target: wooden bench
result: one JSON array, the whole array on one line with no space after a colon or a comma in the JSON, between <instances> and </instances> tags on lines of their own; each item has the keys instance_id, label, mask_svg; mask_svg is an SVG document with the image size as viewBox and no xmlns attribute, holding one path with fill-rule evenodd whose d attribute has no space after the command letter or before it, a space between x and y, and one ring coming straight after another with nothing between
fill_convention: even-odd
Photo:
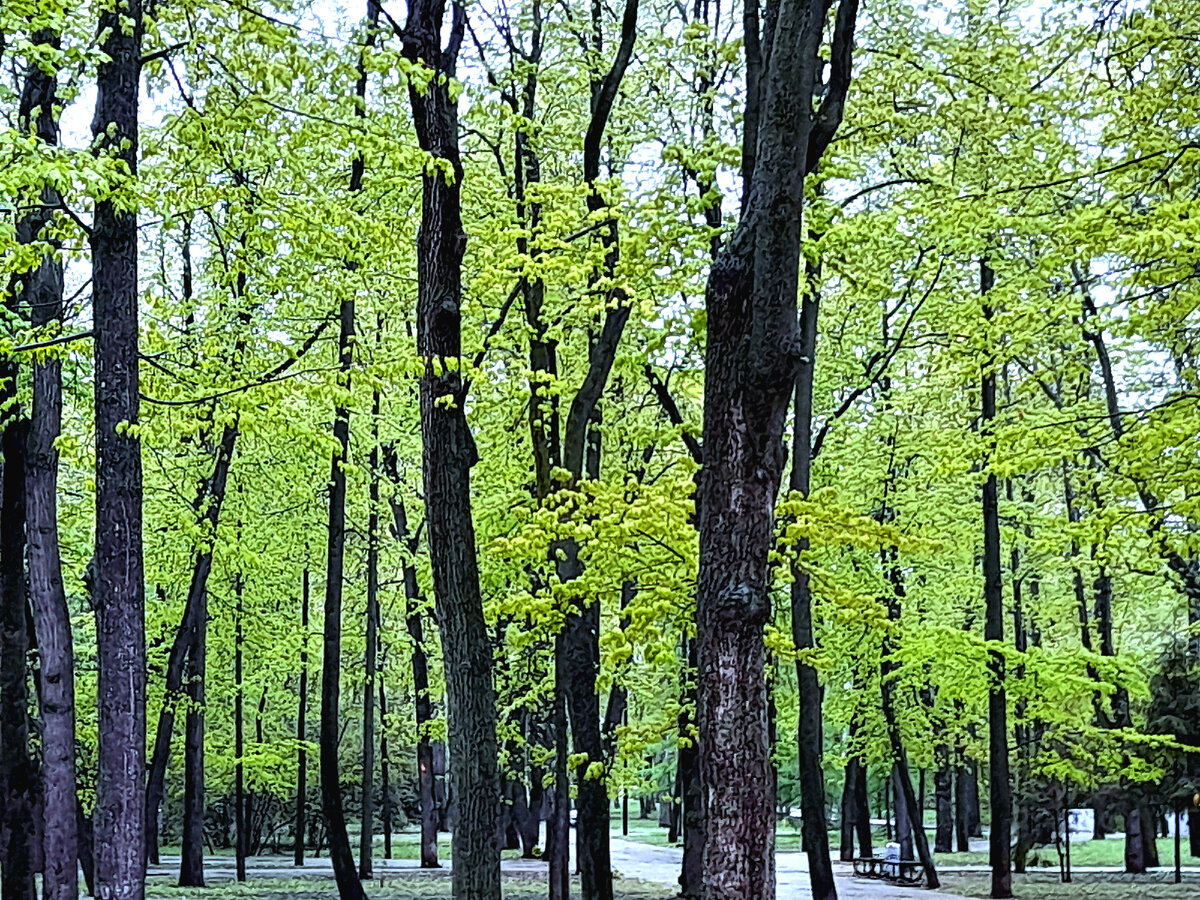
<instances>
[{"instance_id":1,"label":"wooden bench","mask_svg":"<svg viewBox=\"0 0 1200 900\"><path fill-rule=\"evenodd\" d=\"M918 885L922 883L924 876L921 864L918 860L890 860L880 857L858 857L853 860L854 871L857 876L884 880L905 885Z\"/></svg>"}]
</instances>

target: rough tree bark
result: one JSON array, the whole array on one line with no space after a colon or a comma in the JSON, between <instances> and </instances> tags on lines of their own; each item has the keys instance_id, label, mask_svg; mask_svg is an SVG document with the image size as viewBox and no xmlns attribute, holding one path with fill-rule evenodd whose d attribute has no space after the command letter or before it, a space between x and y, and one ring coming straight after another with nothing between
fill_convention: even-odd
<instances>
[{"instance_id":1,"label":"rough tree bark","mask_svg":"<svg viewBox=\"0 0 1200 900\"><path fill-rule=\"evenodd\" d=\"M701 772L705 804L705 893L708 900L766 900L774 896L774 801L768 742L763 627L771 611L767 588L767 560L773 533L773 512L785 458L782 436L800 355L796 319L804 174L815 166L840 121L846 92L857 3L850 0L838 4L830 78L819 112L813 109L818 53L828 7L821 1L781 0L769 41L760 42L757 5L746 4L747 110L742 173L746 187L740 224L713 264L706 291L708 318L703 436L704 462L700 480L700 563L698 581L698 669Z\"/></svg>"},{"instance_id":2,"label":"rough tree bark","mask_svg":"<svg viewBox=\"0 0 1200 900\"><path fill-rule=\"evenodd\" d=\"M467 384L461 361L462 262L466 239L461 220L462 167L458 143L458 110L450 89L465 28L466 12L462 2L453 2L448 42L441 46L447 0L413 0L402 36L405 56L433 70L427 85L411 81L409 94L415 129L421 149L447 165L450 176L428 168L423 176L422 211L418 235L418 285L417 346L426 368L419 384L426 512L436 609L444 655L452 790L459 816L453 837L453 889L455 900L498 900L500 893L500 860L495 828L500 799L497 765L496 708L490 641L483 613L470 494L470 469L477 460L477 450L466 419Z\"/></svg>"},{"instance_id":3,"label":"rough tree bark","mask_svg":"<svg viewBox=\"0 0 1200 900\"><path fill-rule=\"evenodd\" d=\"M950 765L950 749L945 745L938 745L935 749L935 756L937 763L934 779L934 791L936 811L935 853L950 853L953 849L954 826L953 811L953 771Z\"/></svg>"},{"instance_id":4,"label":"rough tree bark","mask_svg":"<svg viewBox=\"0 0 1200 900\"><path fill-rule=\"evenodd\" d=\"M0 402L6 418L2 441L5 462L0 531L0 800L0 896L33 897L32 859L35 839L34 798L36 772L28 751L26 664L28 634L25 612L25 575L22 556L27 540L29 597L40 664L39 696L42 719L42 816L43 896L48 900L73 900L77 894L74 742L75 722L72 630L62 580L56 508L58 454L53 442L60 432L62 401L61 363L53 358L32 361L32 409L26 447L17 446L24 426L15 402L17 366L7 360L0 372ZM14 279L10 306L27 308L30 323L37 328L61 320L63 297L62 265L53 257L59 243L44 233L60 197L55 189L45 185L40 192L43 208L34 208L17 222L17 239L22 245L47 240L50 250L36 267ZM31 60L26 67L17 116L22 132L34 131L43 145L57 145L56 78ZM42 29L32 36L32 44L51 51L61 46L58 33ZM15 481L24 472L25 485L19 488Z\"/></svg>"},{"instance_id":5,"label":"rough tree bark","mask_svg":"<svg viewBox=\"0 0 1200 900\"><path fill-rule=\"evenodd\" d=\"M145 856L145 607L142 544L142 473L138 419L138 326L137 225L134 201L118 191L117 195L97 202L91 235L95 373L96 517L94 556L91 563L92 595L97 617L98 696L98 776L95 821L95 878L97 894L108 900L141 900L144 894ZM127 0L99 14L102 58L97 70L97 96L93 129L95 153L120 159L133 178L137 169L139 75L143 24L142 0Z\"/></svg>"}]
</instances>

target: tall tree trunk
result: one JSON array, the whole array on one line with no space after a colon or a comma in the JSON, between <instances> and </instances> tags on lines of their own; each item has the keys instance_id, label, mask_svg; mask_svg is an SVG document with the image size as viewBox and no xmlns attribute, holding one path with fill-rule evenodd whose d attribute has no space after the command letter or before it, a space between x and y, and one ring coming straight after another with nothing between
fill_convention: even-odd
<instances>
[{"instance_id":1,"label":"tall tree trunk","mask_svg":"<svg viewBox=\"0 0 1200 900\"><path fill-rule=\"evenodd\" d=\"M703 896L703 864L704 840L703 795L699 769L699 755L697 741L692 736L687 745L680 748L678 761L682 808L683 853L680 878L680 896L686 900L697 900ZM696 680L697 643L694 638L685 641L688 678L687 697L690 702L694 721L696 706L695 684Z\"/></svg>"},{"instance_id":2,"label":"tall tree trunk","mask_svg":"<svg viewBox=\"0 0 1200 900\"><path fill-rule=\"evenodd\" d=\"M75 900L78 894L75 747L74 661L72 627L63 584L57 517L57 487L59 456L54 443L61 431L62 399L61 361L51 357L32 361L32 407L27 449L26 486L26 524L30 599L37 639L41 681L42 751L42 893L44 900ZM56 77L32 62L27 67L18 111L22 132L35 129L39 140L49 148L58 144ZM63 310L63 266L50 254L39 265L22 277L16 300L27 308L31 325L38 328L61 321ZM41 191L46 210L35 210L17 223L17 240L24 245L46 239L55 250L59 242L43 232L51 221L50 208L58 204L60 194L48 185ZM47 29L33 34L34 45L56 51L61 43L59 35ZM0 788L0 799L8 806L7 792ZM0 713L8 721L9 710Z\"/></svg>"},{"instance_id":3,"label":"tall tree trunk","mask_svg":"<svg viewBox=\"0 0 1200 900\"><path fill-rule=\"evenodd\" d=\"M808 857L811 889L815 900L832 900L836 895L829 845L823 765L822 688L815 668L806 658L798 657L796 663L798 690L798 756L802 817L803 841ZM806 271L812 286L802 297L799 328L800 352L794 395L795 419L790 490L807 499L811 488L813 413L813 399L820 295L814 287L821 271L818 264L806 263ZM798 558L808 547L807 539L802 539L795 548L797 558L792 562L791 613L793 641L797 650L812 651L816 646L812 610L812 595L809 574L799 565Z\"/></svg>"},{"instance_id":4,"label":"tall tree trunk","mask_svg":"<svg viewBox=\"0 0 1200 900\"><path fill-rule=\"evenodd\" d=\"M417 731L417 768L421 823L420 856L421 868L438 868L438 829L440 814L435 788L433 743L428 731L434 715L429 692L428 660L426 655L420 592L417 576L416 557L420 547L419 529L410 531L405 504L402 500L392 499L393 533L407 553L402 567L406 604L406 629L412 641L412 663L415 716ZM398 481L398 473L394 472L395 459L389 459L389 469L393 470L393 480Z\"/></svg>"},{"instance_id":5,"label":"tall tree trunk","mask_svg":"<svg viewBox=\"0 0 1200 900\"><path fill-rule=\"evenodd\" d=\"M294 833L294 865L301 868L304 864L306 828L307 775L308 764L306 747L307 735L308 655L310 598L310 571L306 564L302 572L301 617L302 642L301 647L297 707L297 779Z\"/></svg>"},{"instance_id":6,"label":"tall tree trunk","mask_svg":"<svg viewBox=\"0 0 1200 900\"><path fill-rule=\"evenodd\" d=\"M145 609L142 540L142 473L139 436L137 227L136 214L123 186L117 186L116 195L97 201L91 238L95 373L96 514L95 549L91 567L93 600L97 616L98 694L98 770L96 816L96 892L107 900L141 900L144 893L145 857ZM103 60L97 68L97 99L93 125L95 153L119 159L137 176L138 102L143 22L142 0L126 0L122 7L102 10L98 22Z\"/></svg>"},{"instance_id":7,"label":"tall tree trunk","mask_svg":"<svg viewBox=\"0 0 1200 900\"><path fill-rule=\"evenodd\" d=\"M418 352L426 363L420 386L425 496L436 609L443 647L453 796L459 813L453 844L453 886L455 900L498 900L500 893L500 857L494 828L499 807L495 694L492 676L492 652L482 606L471 504L470 471L478 456L465 416L468 388L461 364L462 262L466 239L461 220L462 167L458 143L457 105L450 90L467 15L462 4L455 0L446 49L440 45L447 0L415 0L410 6L404 46L409 59L435 68L428 84L412 83L409 91L416 133L422 150L445 163L448 171L427 169L423 177L422 212L418 235Z\"/></svg>"},{"instance_id":8,"label":"tall tree trunk","mask_svg":"<svg viewBox=\"0 0 1200 900\"><path fill-rule=\"evenodd\" d=\"M995 648L989 650L989 781L991 820L989 859L992 871L991 897L1007 898L1012 896L1010 852L1012 801L1009 767L1006 695L1004 686L1005 664L1003 653ZM1004 640L1004 616L998 500L998 481L994 472L989 472L983 485L984 593L986 613L984 635L985 641L1000 642ZM989 461L994 449L993 424L996 414L996 376L992 361L987 359L981 381L982 412L980 429L985 442L985 454ZM986 297L994 283L994 273L984 260L981 264L981 293ZM982 305L984 319L990 325L993 310L985 298Z\"/></svg>"},{"instance_id":9,"label":"tall tree trunk","mask_svg":"<svg viewBox=\"0 0 1200 900\"><path fill-rule=\"evenodd\" d=\"M812 103L819 80L816 65L828 7L824 3L781 0L765 52L760 43L757 3L746 6L747 99L743 152L744 203L740 224L713 264L706 289L708 333L705 353L704 458L700 479L700 558L697 593L700 765L705 801L704 875L706 900L769 900L774 897L774 800L767 726L764 626L770 615L767 562L773 538L775 505L785 458L782 438L800 357L796 324L804 175L815 167L839 123L846 91L857 4L846 0L838 5L829 83L816 115Z\"/></svg>"},{"instance_id":10,"label":"tall tree trunk","mask_svg":"<svg viewBox=\"0 0 1200 900\"><path fill-rule=\"evenodd\" d=\"M341 900L366 900L357 875L346 826L341 789L338 758L341 651L341 625L345 535L346 470L349 454L349 409L339 405L335 412L334 434L338 447L332 458L329 483L329 514L327 534L327 564L324 609L324 625L319 749L322 806L328 837L330 855ZM354 299L343 299L340 311L339 360L344 386L348 388L354 336Z\"/></svg>"},{"instance_id":11,"label":"tall tree trunk","mask_svg":"<svg viewBox=\"0 0 1200 900\"><path fill-rule=\"evenodd\" d=\"M246 879L246 858L248 854L248 843L244 765L245 744L244 735L244 637L243 600L244 588L241 573L235 575L234 591L235 595L234 717L235 793L235 858L236 880L243 883Z\"/></svg>"},{"instance_id":12,"label":"tall tree trunk","mask_svg":"<svg viewBox=\"0 0 1200 900\"><path fill-rule=\"evenodd\" d=\"M899 844L901 857L905 859L913 859L913 836L917 821L910 815L898 765L893 765L889 781L893 796L896 813L896 839Z\"/></svg>"},{"instance_id":13,"label":"tall tree trunk","mask_svg":"<svg viewBox=\"0 0 1200 900\"><path fill-rule=\"evenodd\" d=\"M341 900L365 900L365 894L356 872L345 820L338 761L342 610L345 540L346 468L349 462L350 414L347 406L338 404L335 408L334 437L338 447L332 455L329 485L329 513L327 533L327 559L324 612L319 754L322 807L328 836L330 858ZM352 295L340 301L338 359L343 389L349 392L355 337L355 302ZM375 0L367 0L367 26L365 43L360 51L357 68L355 116L365 118L367 83L366 55L374 48L381 9ZM349 192L352 196L361 192L366 162L360 152L352 157ZM347 266L352 269L358 263L351 259Z\"/></svg>"},{"instance_id":14,"label":"tall tree trunk","mask_svg":"<svg viewBox=\"0 0 1200 900\"><path fill-rule=\"evenodd\" d=\"M934 778L934 788L936 811L935 853L952 853L954 832L953 806L953 771L950 765L950 748L943 744L936 747L935 752L937 765Z\"/></svg>"},{"instance_id":15,"label":"tall tree trunk","mask_svg":"<svg viewBox=\"0 0 1200 900\"><path fill-rule=\"evenodd\" d=\"M192 621L192 639L189 646L187 669L187 688L188 704L185 726L185 762L184 815L179 886L204 887L204 862L205 766L204 742L205 738L205 702L207 611L207 591L203 591Z\"/></svg>"},{"instance_id":16,"label":"tall tree trunk","mask_svg":"<svg viewBox=\"0 0 1200 900\"><path fill-rule=\"evenodd\" d=\"M570 794L569 783L566 700L566 690L562 683L565 679L565 654L562 649L562 633L555 638L554 652L555 668L555 685L553 694L552 731L554 735L554 787L551 799L551 812L547 827L548 885L548 900L570 900L569 842L570 838L569 823Z\"/></svg>"},{"instance_id":17,"label":"tall tree trunk","mask_svg":"<svg viewBox=\"0 0 1200 900\"><path fill-rule=\"evenodd\" d=\"M36 896L34 884L34 822L37 773L29 751L29 702L27 661L29 642L26 607L25 570L25 444L28 427L15 402L17 370L14 363L4 362L0 371L0 399L6 420L0 433L3 467L0 477L0 896L5 900L32 900Z\"/></svg>"},{"instance_id":18,"label":"tall tree trunk","mask_svg":"<svg viewBox=\"0 0 1200 900\"><path fill-rule=\"evenodd\" d=\"M374 709L376 681L379 677L377 663L379 604L379 533L379 436L380 394L377 388L373 393L372 406L372 426L373 442L369 459L369 502L367 538L367 568L365 646L364 660L365 672L362 713L362 813L360 839L359 876L363 881L372 878L372 866L374 802L375 727ZM381 317L377 324L377 342L382 330Z\"/></svg>"},{"instance_id":19,"label":"tall tree trunk","mask_svg":"<svg viewBox=\"0 0 1200 900\"><path fill-rule=\"evenodd\" d=\"M390 860L392 856L392 839L393 819L390 789L390 759L387 734L387 720L388 710L386 688L382 675L382 665L379 683L380 766L382 808L381 813L381 823L384 841L384 858Z\"/></svg>"},{"instance_id":20,"label":"tall tree trunk","mask_svg":"<svg viewBox=\"0 0 1200 900\"><path fill-rule=\"evenodd\" d=\"M851 862L855 857L855 830L857 807L856 786L858 770L862 764L859 756L855 755L849 759L844 769L844 777L842 795L840 805L840 832L839 859L844 862Z\"/></svg>"}]
</instances>

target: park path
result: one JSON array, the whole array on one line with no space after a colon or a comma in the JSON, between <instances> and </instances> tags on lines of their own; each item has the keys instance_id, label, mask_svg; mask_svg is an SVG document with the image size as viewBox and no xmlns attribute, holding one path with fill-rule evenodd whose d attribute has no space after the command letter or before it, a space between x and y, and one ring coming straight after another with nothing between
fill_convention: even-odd
<instances>
[{"instance_id":1,"label":"park path","mask_svg":"<svg viewBox=\"0 0 1200 900\"><path fill-rule=\"evenodd\" d=\"M680 849L627 840L614 836L611 841L612 864L614 871L624 878L660 884L672 888L677 886L682 854ZM887 898L930 898L928 891L855 878L847 865L835 864L839 900L883 900ZM333 878L328 858L308 859L301 870L293 866L289 857L255 857L247 861L248 878ZM798 852L780 852L776 857L778 900L811 900L806 854ZM449 866L438 870L420 870L417 860L378 860L374 862L376 877L433 878L442 877L449 872ZM545 878L546 869L542 862L507 858L502 864L504 873L518 877ZM205 859L206 875L212 883L233 880L234 860L229 856L212 856ZM160 865L150 866L149 875L161 883L174 883L179 867L178 857L163 855ZM940 900L964 900L956 895L936 894Z\"/></svg>"}]
</instances>

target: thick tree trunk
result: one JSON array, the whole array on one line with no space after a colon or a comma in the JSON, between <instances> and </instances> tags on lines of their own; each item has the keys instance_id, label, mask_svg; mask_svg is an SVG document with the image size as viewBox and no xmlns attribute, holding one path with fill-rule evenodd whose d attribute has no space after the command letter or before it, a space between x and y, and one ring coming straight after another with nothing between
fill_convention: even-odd
<instances>
[{"instance_id":1,"label":"thick tree trunk","mask_svg":"<svg viewBox=\"0 0 1200 900\"><path fill-rule=\"evenodd\" d=\"M855 857L855 829L857 813L857 798L856 793L858 770L862 765L859 756L852 756L844 768L844 778L840 809L840 834L839 857L842 862L851 862Z\"/></svg>"},{"instance_id":2,"label":"thick tree trunk","mask_svg":"<svg viewBox=\"0 0 1200 900\"><path fill-rule=\"evenodd\" d=\"M138 432L138 252L136 213L128 209L122 196L98 201L91 236L95 373L96 512L95 549L91 567L93 600L97 616L98 694L98 774L96 812L96 892L107 900L141 900L144 893L145 855L145 607L142 544L142 470ZM100 12L98 32L105 36L100 48L104 58L97 68L97 100L93 126L96 152L122 159L131 174L137 172L138 102L143 16L141 0L129 0L120 8Z\"/></svg>"},{"instance_id":3,"label":"thick tree trunk","mask_svg":"<svg viewBox=\"0 0 1200 900\"><path fill-rule=\"evenodd\" d=\"M991 820L989 859L992 871L991 897L1007 898L1012 896L1010 852L1012 801L1009 767L1007 713L1005 686L1005 661L1001 651L993 649L989 651L989 781ZM984 637L986 641L1001 642L1004 638L1004 616L998 500L998 483L996 474L989 472L983 486L983 514L984 550L983 555L984 595L986 611ZM992 441L992 423L996 415L996 375L987 361L981 380L982 409L981 432L985 441ZM985 260L981 265L981 293L986 296L994 281L994 274ZM992 319L992 309L985 299L982 312L987 322ZM987 445L984 452L989 459L994 447Z\"/></svg>"},{"instance_id":4,"label":"thick tree trunk","mask_svg":"<svg viewBox=\"0 0 1200 900\"><path fill-rule=\"evenodd\" d=\"M26 484L26 519L30 601L38 647L42 733L42 893L44 900L74 900L78 896L75 761L75 717L73 635L62 576L57 515L58 452L54 444L61 431L62 399L61 361L53 358L32 361L32 408L27 449ZM40 141L50 147L58 144L56 78L35 64L28 65L18 110L22 131L34 128ZM61 321L63 309L63 265L48 255L37 267L22 277L17 297L35 328ZM49 210L36 210L17 223L17 238L22 245L47 238L55 249L58 243L43 232L52 219ZM33 43L50 50L60 47L59 35L49 30L33 34ZM58 204L59 194L48 186L41 193L47 208ZM8 804L5 790L0 789L0 797ZM9 710L0 713L7 720Z\"/></svg>"},{"instance_id":5,"label":"thick tree trunk","mask_svg":"<svg viewBox=\"0 0 1200 900\"><path fill-rule=\"evenodd\" d=\"M447 0L416 0L410 5L404 50L411 59L434 65L435 75L427 85L411 84L409 95L420 148L446 164L450 175L429 169L423 177L422 213L418 236L418 352L426 363L420 386L426 512L437 616L443 644L453 796L458 815L453 844L453 883L455 900L498 900L500 893L500 859L495 830L499 806L495 699L490 642L482 606L471 505L470 472L478 453L464 414L468 389L461 363L462 262L466 239L461 220L462 168L458 144L457 106L451 95L457 52L465 26L465 9L454 4L448 49L439 46Z\"/></svg>"},{"instance_id":6,"label":"thick tree trunk","mask_svg":"<svg viewBox=\"0 0 1200 900\"><path fill-rule=\"evenodd\" d=\"M27 658L29 647L25 582L25 446L27 425L15 403L16 366L5 362L0 373L0 396L6 420L0 435L0 449L3 453L3 468L0 472L0 897L4 900L32 900L36 896L34 884L34 823L37 773L29 749L29 703Z\"/></svg>"},{"instance_id":7,"label":"thick tree trunk","mask_svg":"<svg viewBox=\"0 0 1200 900\"><path fill-rule=\"evenodd\" d=\"M747 98L743 171L746 188L742 218L733 236L714 261L706 288L707 332L702 466L699 493L700 555L697 595L700 760L705 816L704 875L706 900L771 900L774 896L774 794L768 735L763 628L770 615L767 561L773 538L775 504L785 458L782 437L800 356L796 322L804 174L814 168L839 121L849 77L850 50L857 8L854 0L839 3L829 84L817 115L812 115L813 92L819 81L816 66L827 7L823 4L781 0L765 53L759 43L757 4L746 6Z\"/></svg>"},{"instance_id":8,"label":"thick tree trunk","mask_svg":"<svg viewBox=\"0 0 1200 900\"><path fill-rule=\"evenodd\" d=\"M868 769L864 760L859 766L856 774L855 801L857 805L855 817L855 829L857 833L859 856L868 857L873 856L872 837L872 829L870 815L870 806L868 786Z\"/></svg>"}]
</instances>

